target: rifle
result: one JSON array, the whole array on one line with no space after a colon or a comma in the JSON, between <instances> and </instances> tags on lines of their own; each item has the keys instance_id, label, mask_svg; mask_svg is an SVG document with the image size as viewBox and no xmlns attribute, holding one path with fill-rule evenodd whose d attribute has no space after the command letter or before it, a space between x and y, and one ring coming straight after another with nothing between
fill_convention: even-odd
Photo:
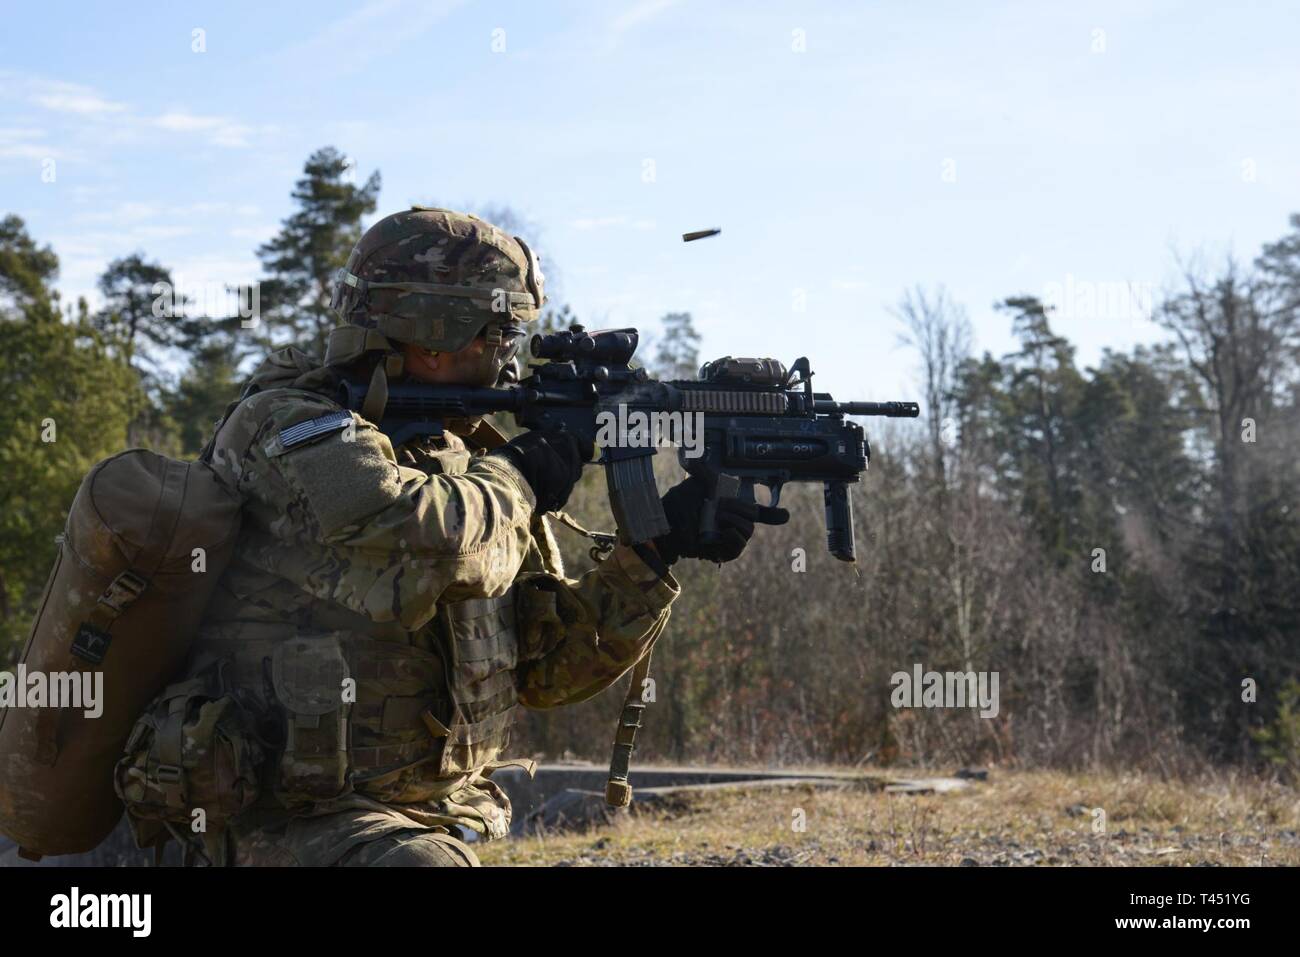
<instances>
[{"instance_id":1,"label":"rifle","mask_svg":"<svg viewBox=\"0 0 1300 957\"><path fill-rule=\"evenodd\" d=\"M723 497L754 503L757 484L768 488L772 507L778 505L783 486L791 482L818 482L824 485L828 551L840 561L856 561L850 488L867 468L870 451L862 427L844 416L917 417L920 409L916 402L836 402L829 394L813 392L809 359L801 357L788 369L777 360L725 357L703 365L698 380L657 381L631 363L640 338L635 328L589 331L576 324L568 330L532 338L530 354L546 362L530 364L531 376L504 388L402 383L390 384L379 427L396 446L421 436L442 434L442 420L508 412L525 429L570 430L601 447L611 508L623 538L635 545L669 532L651 465L659 443L653 425L676 415L683 435L696 423L697 448L678 447L682 468L705 481L709 494L701 518L700 541L717 541L716 507ZM341 404L358 411L365 405L370 383L345 378L339 386ZM611 429L611 423L647 423L647 428Z\"/></svg>"}]
</instances>

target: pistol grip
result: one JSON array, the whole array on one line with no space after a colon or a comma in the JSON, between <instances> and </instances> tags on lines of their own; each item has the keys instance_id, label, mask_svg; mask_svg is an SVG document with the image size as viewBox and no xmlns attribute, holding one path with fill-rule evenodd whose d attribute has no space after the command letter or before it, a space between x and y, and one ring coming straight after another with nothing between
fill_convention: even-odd
<instances>
[{"instance_id":1,"label":"pistol grip","mask_svg":"<svg viewBox=\"0 0 1300 957\"><path fill-rule=\"evenodd\" d=\"M721 536L716 521L719 501L723 498L737 498L741 491L741 480L736 476L720 473L713 481L712 495L706 499L701 509L699 539L702 544L716 544Z\"/></svg>"},{"instance_id":2,"label":"pistol grip","mask_svg":"<svg viewBox=\"0 0 1300 957\"><path fill-rule=\"evenodd\" d=\"M847 482L837 481L825 483L825 502L828 550L838 561L855 562L855 546L850 491Z\"/></svg>"}]
</instances>

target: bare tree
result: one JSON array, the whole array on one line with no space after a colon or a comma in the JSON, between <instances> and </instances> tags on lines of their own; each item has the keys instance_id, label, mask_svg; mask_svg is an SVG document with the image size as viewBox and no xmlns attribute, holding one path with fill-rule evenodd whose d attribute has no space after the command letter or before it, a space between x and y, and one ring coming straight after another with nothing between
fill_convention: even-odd
<instances>
[{"instance_id":1,"label":"bare tree","mask_svg":"<svg viewBox=\"0 0 1300 957\"><path fill-rule=\"evenodd\" d=\"M944 432L955 428L954 410L956 399L954 393L958 369L970 356L972 333L964 308L952 301L941 284L931 293L918 285L906 292L892 313L906 325L906 331L899 336L902 343L918 350L921 360L921 377L925 401L924 408L937 478L942 482L947 476L945 441L951 437Z\"/></svg>"}]
</instances>

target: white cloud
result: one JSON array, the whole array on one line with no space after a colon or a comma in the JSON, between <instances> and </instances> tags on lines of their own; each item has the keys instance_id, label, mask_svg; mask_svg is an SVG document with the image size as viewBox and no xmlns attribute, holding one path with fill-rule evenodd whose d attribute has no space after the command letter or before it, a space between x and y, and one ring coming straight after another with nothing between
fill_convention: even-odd
<instances>
[{"instance_id":1,"label":"white cloud","mask_svg":"<svg viewBox=\"0 0 1300 957\"><path fill-rule=\"evenodd\" d=\"M606 53L612 52L622 38L632 30L652 20L677 4L680 0L641 0L610 21L606 29L605 44Z\"/></svg>"},{"instance_id":2,"label":"white cloud","mask_svg":"<svg viewBox=\"0 0 1300 957\"><path fill-rule=\"evenodd\" d=\"M71 193L75 201L81 203L89 200L93 197L111 191L107 188L102 186L92 186L83 184L79 184L71 188Z\"/></svg>"},{"instance_id":3,"label":"white cloud","mask_svg":"<svg viewBox=\"0 0 1300 957\"><path fill-rule=\"evenodd\" d=\"M184 226L140 226L131 230L131 235L143 239L170 239L192 234L194 231L192 227Z\"/></svg>"},{"instance_id":4,"label":"white cloud","mask_svg":"<svg viewBox=\"0 0 1300 957\"><path fill-rule=\"evenodd\" d=\"M609 28L611 33L617 36L621 35L636 26L654 18L678 3L678 0L641 0L612 21Z\"/></svg>"},{"instance_id":5,"label":"white cloud","mask_svg":"<svg viewBox=\"0 0 1300 957\"><path fill-rule=\"evenodd\" d=\"M180 107L170 108L157 115L147 115L122 102L113 100L91 87L8 71L0 71L0 79L5 82L0 95L22 100L57 114L70 114L84 122L111 115L114 121L108 125L101 124L94 128L95 143L134 141L143 133L159 130L180 135L199 136L216 147L249 149L253 135L272 133L278 128L273 125L252 126L227 116L197 114ZM18 146L0 137L0 155L32 157L36 152L29 146ZM28 138L43 131L31 129L9 129L0 133L26 133ZM42 156L55 155L47 151Z\"/></svg>"},{"instance_id":6,"label":"white cloud","mask_svg":"<svg viewBox=\"0 0 1300 957\"><path fill-rule=\"evenodd\" d=\"M246 125L231 123L219 127L214 131L211 141L214 145L232 148L246 148L251 146L248 137L255 129Z\"/></svg>"},{"instance_id":7,"label":"white cloud","mask_svg":"<svg viewBox=\"0 0 1300 957\"><path fill-rule=\"evenodd\" d=\"M190 132L210 130L224 122L221 118L198 116L178 111L173 111L152 119L153 125L163 129L175 132Z\"/></svg>"},{"instance_id":8,"label":"white cloud","mask_svg":"<svg viewBox=\"0 0 1300 957\"><path fill-rule=\"evenodd\" d=\"M321 63L330 63L332 72L344 75L356 72L375 59L392 54L395 49L422 35L464 4L464 0L372 0L352 13L329 21L324 28L274 54L275 62L301 61L316 70ZM487 38L485 33L483 46L486 50Z\"/></svg>"},{"instance_id":9,"label":"white cloud","mask_svg":"<svg viewBox=\"0 0 1300 957\"><path fill-rule=\"evenodd\" d=\"M191 203L166 206L148 202L120 202L112 206L81 213L75 217L75 222L91 224L111 224L128 235L144 239L164 239L193 234L197 225L222 227L227 221L237 217L242 218L258 213L257 207L248 205L236 206L226 201L199 201ZM230 234L239 238L253 238L260 241L275 233L275 226L231 228ZM154 221L162 221L149 225L140 225Z\"/></svg>"},{"instance_id":10,"label":"white cloud","mask_svg":"<svg viewBox=\"0 0 1300 957\"><path fill-rule=\"evenodd\" d=\"M83 92L65 92L41 94L33 97L33 102L52 111L87 115L107 113L120 113L127 109L125 104L109 101L89 91Z\"/></svg>"},{"instance_id":11,"label":"white cloud","mask_svg":"<svg viewBox=\"0 0 1300 957\"><path fill-rule=\"evenodd\" d=\"M230 209L230 203L223 201L202 201L183 205L169 207L168 213L172 215L184 216L193 215L202 215L212 213L227 213Z\"/></svg>"},{"instance_id":12,"label":"white cloud","mask_svg":"<svg viewBox=\"0 0 1300 957\"><path fill-rule=\"evenodd\" d=\"M23 143L6 144L0 142L0 158L14 158L40 160L47 159L58 159L63 158L63 154L58 150L43 144Z\"/></svg>"},{"instance_id":13,"label":"white cloud","mask_svg":"<svg viewBox=\"0 0 1300 957\"><path fill-rule=\"evenodd\" d=\"M130 109L126 104L108 99L90 87L74 83L50 80L35 76L30 76L12 71L0 71L0 77L14 98L25 100L52 112L76 114L86 116L123 113Z\"/></svg>"},{"instance_id":14,"label":"white cloud","mask_svg":"<svg viewBox=\"0 0 1300 957\"><path fill-rule=\"evenodd\" d=\"M79 214L75 220L83 223L112 223L118 225L138 223L153 219L162 213L161 207L154 204L134 201L117 203L112 209L105 209Z\"/></svg>"},{"instance_id":15,"label":"white cloud","mask_svg":"<svg viewBox=\"0 0 1300 957\"><path fill-rule=\"evenodd\" d=\"M153 126L173 133L205 133L211 143L218 146L234 148L246 148L251 145L248 138L255 131L254 127L233 121L225 117L199 115L180 110L173 110L147 121Z\"/></svg>"},{"instance_id":16,"label":"white cloud","mask_svg":"<svg viewBox=\"0 0 1300 957\"><path fill-rule=\"evenodd\" d=\"M46 131L42 129L26 127L0 128L0 158L11 158L41 160L48 159L60 159L65 156L60 150L44 142Z\"/></svg>"}]
</instances>

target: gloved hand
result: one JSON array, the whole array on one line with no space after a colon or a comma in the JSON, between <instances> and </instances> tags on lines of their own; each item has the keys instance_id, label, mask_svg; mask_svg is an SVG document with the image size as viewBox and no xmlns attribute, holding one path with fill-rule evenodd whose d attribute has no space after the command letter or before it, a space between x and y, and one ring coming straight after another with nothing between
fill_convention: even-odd
<instances>
[{"instance_id":1,"label":"gloved hand","mask_svg":"<svg viewBox=\"0 0 1300 957\"><path fill-rule=\"evenodd\" d=\"M666 565L672 565L678 558L689 557L720 563L734 560L741 554L754 531L755 523L780 526L789 520L787 509L742 502L733 498L720 499L715 519L721 536L716 543L705 544L700 542L700 514L707 497L706 483L695 476L690 476L667 492L661 500L670 525L670 532L653 539L656 550Z\"/></svg>"},{"instance_id":2,"label":"gloved hand","mask_svg":"<svg viewBox=\"0 0 1300 957\"><path fill-rule=\"evenodd\" d=\"M536 510L540 512L563 508L580 476L583 464L591 459L594 449L593 442L569 431L527 431L488 454L504 456L523 474L537 500Z\"/></svg>"}]
</instances>

